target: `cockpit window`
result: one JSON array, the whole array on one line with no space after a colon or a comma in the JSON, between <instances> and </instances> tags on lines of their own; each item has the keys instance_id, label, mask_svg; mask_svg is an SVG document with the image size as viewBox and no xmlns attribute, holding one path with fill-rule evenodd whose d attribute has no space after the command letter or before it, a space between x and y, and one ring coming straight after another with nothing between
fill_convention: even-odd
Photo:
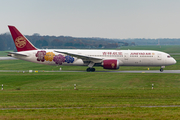
<instances>
[{"instance_id":1,"label":"cockpit window","mask_svg":"<svg viewBox=\"0 0 180 120\"><path fill-rule=\"evenodd\" d=\"M167 58L171 58L170 54L169 56L168 54Z\"/></svg>"}]
</instances>

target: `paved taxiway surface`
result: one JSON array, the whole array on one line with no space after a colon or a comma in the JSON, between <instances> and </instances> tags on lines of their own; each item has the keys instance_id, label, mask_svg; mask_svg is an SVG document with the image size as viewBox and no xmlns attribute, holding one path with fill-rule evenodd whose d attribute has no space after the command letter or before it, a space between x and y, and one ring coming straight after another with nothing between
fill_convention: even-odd
<instances>
[{"instance_id":1,"label":"paved taxiway surface","mask_svg":"<svg viewBox=\"0 0 180 120\"><path fill-rule=\"evenodd\" d=\"M15 60L17 58L9 57L0 57L0 60Z\"/></svg>"},{"instance_id":2,"label":"paved taxiway surface","mask_svg":"<svg viewBox=\"0 0 180 120\"><path fill-rule=\"evenodd\" d=\"M146 70L144 71L96 71L99 72L113 72L126 73L180 73L180 70L165 70L162 72L161 72L158 70Z\"/></svg>"},{"instance_id":3,"label":"paved taxiway surface","mask_svg":"<svg viewBox=\"0 0 180 120\"><path fill-rule=\"evenodd\" d=\"M162 72L161 72L158 70L146 70L142 71L94 71L97 72L103 72L107 73L105 72L112 73L162 73L160 74L167 73L180 73L180 70L165 70ZM29 72L29 70L0 70L0 72ZM85 71L32 71L35 72L87 72Z\"/></svg>"},{"instance_id":4,"label":"paved taxiway surface","mask_svg":"<svg viewBox=\"0 0 180 120\"><path fill-rule=\"evenodd\" d=\"M162 72L161 72L158 70L145 70L143 71L94 71L97 72L102 72L115 73L180 73L180 70L165 70ZM88 72L86 71L43 71L46 72Z\"/></svg>"}]
</instances>

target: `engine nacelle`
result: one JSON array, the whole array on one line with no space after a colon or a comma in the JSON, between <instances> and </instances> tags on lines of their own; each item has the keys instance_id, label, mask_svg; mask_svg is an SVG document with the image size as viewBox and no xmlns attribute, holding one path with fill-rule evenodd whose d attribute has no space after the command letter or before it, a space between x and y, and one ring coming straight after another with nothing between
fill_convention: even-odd
<instances>
[{"instance_id":1,"label":"engine nacelle","mask_svg":"<svg viewBox=\"0 0 180 120\"><path fill-rule=\"evenodd\" d=\"M103 68L106 69L119 69L120 64L119 60L115 59L110 59L108 60L104 60L102 64Z\"/></svg>"}]
</instances>

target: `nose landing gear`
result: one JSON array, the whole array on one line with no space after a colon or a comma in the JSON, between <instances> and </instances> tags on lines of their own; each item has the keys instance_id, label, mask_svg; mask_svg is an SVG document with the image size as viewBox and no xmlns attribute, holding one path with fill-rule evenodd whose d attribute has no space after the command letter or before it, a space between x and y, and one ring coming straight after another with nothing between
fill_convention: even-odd
<instances>
[{"instance_id":1,"label":"nose landing gear","mask_svg":"<svg viewBox=\"0 0 180 120\"><path fill-rule=\"evenodd\" d=\"M165 68L165 66L161 66L160 71L161 72L163 72L163 68Z\"/></svg>"}]
</instances>

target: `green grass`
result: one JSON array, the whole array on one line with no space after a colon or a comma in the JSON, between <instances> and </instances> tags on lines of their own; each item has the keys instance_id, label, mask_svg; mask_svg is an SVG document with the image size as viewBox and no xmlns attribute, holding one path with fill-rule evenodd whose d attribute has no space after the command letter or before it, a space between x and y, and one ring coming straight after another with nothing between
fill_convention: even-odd
<instances>
[{"instance_id":1,"label":"green grass","mask_svg":"<svg viewBox=\"0 0 180 120\"><path fill-rule=\"evenodd\" d=\"M0 51L0 57L7 57L8 53L6 52L13 52L11 51Z\"/></svg>"},{"instance_id":2,"label":"green grass","mask_svg":"<svg viewBox=\"0 0 180 120\"><path fill-rule=\"evenodd\" d=\"M180 115L179 111L180 109L180 108L145 108L133 107L129 107L127 108L92 108L72 109L56 109L36 110L4 110L4 116L2 115L0 115L1 119L64 119L68 120L73 119L84 119L88 120L97 119L99 120L104 119L148 119L163 119L161 120L168 119L178 119Z\"/></svg>"},{"instance_id":3,"label":"green grass","mask_svg":"<svg viewBox=\"0 0 180 120\"><path fill-rule=\"evenodd\" d=\"M132 73L119 73L97 72L59 72L55 73L47 72L30 73L14 72L0 72L0 84L4 85L4 90L0 92L0 108L33 108L31 109L19 109L21 110L12 109L0 110L0 118L3 119L72 119L180 119L179 107L180 103L180 74L174 74ZM0 61L0 70L18 70L16 71L25 70L23 71L32 70L44 70L46 71L59 70L60 66L49 66L18 60L10 60L6 61ZM62 70L67 71L79 70L80 71L85 71L87 67L79 66L61 66ZM177 65L167 66L164 70L178 70L180 67L180 55L172 55L177 61ZM123 66L118 70L147 70L148 67L127 67ZM170 47L163 48L165 52L166 50L174 52ZM96 71L104 71L102 67L96 67ZM159 70L159 67L150 67L151 70ZM77 90L74 90L74 84L77 84ZM158 107L142 107L144 106L160 106ZM154 84L154 88L152 91L152 84ZM44 109L33 109L35 108L46 108ZM47 109L49 108L56 108L54 109Z\"/></svg>"},{"instance_id":4,"label":"green grass","mask_svg":"<svg viewBox=\"0 0 180 120\"><path fill-rule=\"evenodd\" d=\"M85 73L67 73L61 72L59 73L0 73L0 84L4 84L4 90L0 92L0 108L58 108L56 109L40 109L18 110L9 109L7 110L0 110L0 115L1 119L120 119L118 118L127 119L178 119L180 107L167 107L145 108L140 106L157 106L180 105L179 98L180 100L180 78L179 74L161 74L129 73ZM74 90L74 84L77 84L77 89L79 90ZM83 107L81 108L63 108L65 107ZM152 91L151 86L154 83L154 88ZM18 91L17 88L21 88Z\"/></svg>"},{"instance_id":5,"label":"green grass","mask_svg":"<svg viewBox=\"0 0 180 120\"><path fill-rule=\"evenodd\" d=\"M145 108L140 106L157 106L180 105L179 99L180 99L180 74L162 74L130 73L85 73L87 72L79 73L67 73L61 72L59 73L0 73L0 84L4 84L4 90L0 92L0 108L59 108L57 109L45 109L15 110L0 110L0 117L6 119L59 119L57 118L66 119L107 119L105 118L114 119L122 118L125 119L139 119L142 117L145 119L152 119L152 117L156 119L179 118L179 108L174 107L168 108L169 107ZM74 84L77 84L77 89L79 90L74 90ZM82 108L63 108L65 107L84 107ZM154 88L152 91L151 86L154 83ZM18 91L17 88L21 88Z\"/></svg>"}]
</instances>

